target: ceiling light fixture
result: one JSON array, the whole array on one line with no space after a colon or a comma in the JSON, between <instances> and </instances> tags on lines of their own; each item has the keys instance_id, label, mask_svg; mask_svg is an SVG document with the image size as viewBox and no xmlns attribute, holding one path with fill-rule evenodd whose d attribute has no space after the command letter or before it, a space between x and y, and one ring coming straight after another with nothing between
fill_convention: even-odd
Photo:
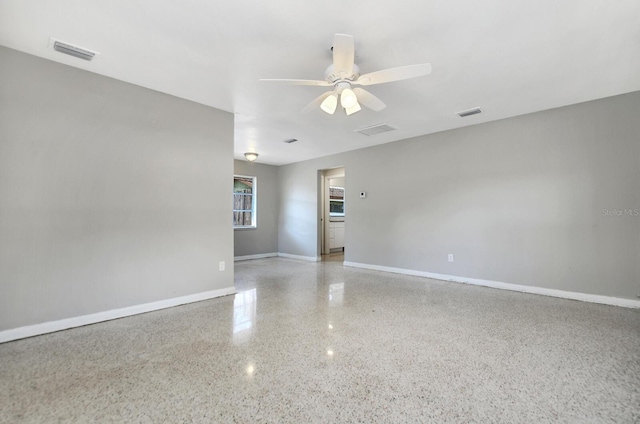
<instances>
[{"instance_id":1,"label":"ceiling light fixture","mask_svg":"<svg viewBox=\"0 0 640 424\"><path fill-rule=\"evenodd\" d=\"M248 161L253 162L258 158L258 154L254 152L248 152L244 154L245 157Z\"/></svg>"},{"instance_id":2,"label":"ceiling light fixture","mask_svg":"<svg viewBox=\"0 0 640 424\"><path fill-rule=\"evenodd\" d=\"M346 88L342 90L342 91L340 99L342 107L346 109L350 109L352 108L358 103L356 95L353 90L350 89L350 88Z\"/></svg>"},{"instance_id":3,"label":"ceiling light fixture","mask_svg":"<svg viewBox=\"0 0 640 424\"><path fill-rule=\"evenodd\" d=\"M354 105L353 106L349 108L345 108L345 111L347 115L350 115L357 112L361 110L361 107L357 101L356 101Z\"/></svg>"},{"instance_id":4,"label":"ceiling light fixture","mask_svg":"<svg viewBox=\"0 0 640 424\"><path fill-rule=\"evenodd\" d=\"M324 99L320 106L323 111L329 114L333 114L335 112L337 105L337 95L336 93L332 93Z\"/></svg>"},{"instance_id":5,"label":"ceiling light fixture","mask_svg":"<svg viewBox=\"0 0 640 424\"><path fill-rule=\"evenodd\" d=\"M431 73L432 68L430 64L426 63L404 66L377 71L361 75L359 67L355 63L355 48L353 36L346 34L335 34L332 49L333 63L326 68L323 80L289 79L261 79L261 81L268 81L298 85L333 87L328 91L322 93L303 108L300 113L307 113L320 107L325 113L333 114L335 110L333 96L340 96L341 105L346 111L348 115L361 110L361 105L374 111L380 111L386 108L385 104L373 94L359 86L352 90L352 85L366 86L404 80L419 77Z\"/></svg>"}]
</instances>

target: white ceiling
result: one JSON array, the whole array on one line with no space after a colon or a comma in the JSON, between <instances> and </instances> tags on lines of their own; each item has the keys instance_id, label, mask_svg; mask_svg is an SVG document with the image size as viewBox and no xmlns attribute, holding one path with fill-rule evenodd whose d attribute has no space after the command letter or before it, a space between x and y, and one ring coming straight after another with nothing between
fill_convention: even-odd
<instances>
[{"instance_id":1,"label":"white ceiling","mask_svg":"<svg viewBox=\"0 0 640 424\"><path fill-rule=\"evenodd\" d=\"M0 0L0 44L14 49L235 113L235 156L240 159L247 150L260 153L258 162L279 165L411 137L624 93L640 90L640 0L462 0L326 1L274 0L266 1L172 0L57 0ZM322 79L325 68L332 62L330 49L334 33L352 34L355 40L356 61L362 73L400 66L428 62L434 67L431 75L405 81L366 87L388 105L381 113L365 109L348 117L338 111L332 117L319 110L304 115L298 111L327 88L283 85L258 81L262 78ZM88 62L52 51L48 44L51 37L101 53L97 60ZM353 132L359 128L385 122L400 130L369 137ZM468 118L458 118L456 112L478 106L485 112ZM282 142L291 137L300 140L290 145Z\"/></svg>"}]
</instances>

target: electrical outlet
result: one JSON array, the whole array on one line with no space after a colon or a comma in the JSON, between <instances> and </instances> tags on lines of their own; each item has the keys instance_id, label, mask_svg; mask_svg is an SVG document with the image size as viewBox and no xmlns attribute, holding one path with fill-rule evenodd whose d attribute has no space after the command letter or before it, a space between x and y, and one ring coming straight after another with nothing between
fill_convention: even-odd
<instances>
[{"instance_id":1,"label":"electrical outlet","mask_svg":"<svg viewBox=\"0 0 640 424\"><path fill-rule=\"evenodd\" d=\"M454 258L453 254L448 254L448 262L454 262Z\"/></svg>"},{"instance_id":2,"label":"electrical outlet","mask_svg":"<svg viewBox=\"0 0 640 424\"><path fill-rule=\"evenodd\" d=\"M219 264L219 271L225 271L225 263L224 261L220 261Z\"/></svg>"}]
</instances>

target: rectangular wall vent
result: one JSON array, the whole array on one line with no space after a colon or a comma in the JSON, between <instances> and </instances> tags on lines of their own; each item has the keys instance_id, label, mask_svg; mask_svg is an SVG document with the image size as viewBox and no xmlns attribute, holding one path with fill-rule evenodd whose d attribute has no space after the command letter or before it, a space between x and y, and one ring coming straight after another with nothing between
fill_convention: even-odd
<instances>
[{"instance_id":1,"label":"rectangular wall vent","mask_svg":"<svg viewBox=\"0 0 640 424\"><path fill-rule=\"evenodd\" d=\"M465 117L470 116L476 114L478 114L482 112L480 108L474 108L472 109L471 109L463 111L456 113L461 117Z\"/></svg>"},{"instance_id":2,"label":"rectangular wall vent","mask_svg":"<svg viewBox=\"0 0 640 424\"><path fill-rule=\"evenodd\" d=\"M369 136L396 130L399 129L385 123L381 123L383 124L378 124L360 129L355 131L364 135Z\"/></svg>"},{"instance_id":3,"label":"rectangular wall vent","mask_svg":"<svg viewBox=\"0 0 640 424\"><path fill-rule=\"evenodd\" d=\"M58 41L54 41L53 49L59 52L73 56L84 60L91 61L97 53L87 50L71 45Z\"/></svg>"}]
</instances>

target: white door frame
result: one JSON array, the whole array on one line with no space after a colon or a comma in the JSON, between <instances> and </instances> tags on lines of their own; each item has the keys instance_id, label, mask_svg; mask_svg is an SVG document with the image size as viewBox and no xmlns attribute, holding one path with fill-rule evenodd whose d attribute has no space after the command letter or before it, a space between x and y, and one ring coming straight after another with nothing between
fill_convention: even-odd
<instances>
[{"instance_id":1,"label":"white door frame","mask_svg":"<svg viewBox=\"0 0 640 424\"><path fill-rule=\"evenodd\" d=\"M330 179L346 177L346 171L345 166L340 166L334 168L319 170L319 186L320 190L319 197L320 211L319 227L318 231L321 236L321 241L320 246L321 254L329 254L330 252L329 240L330 228L329 221L330 223L329 181ZM346 178L345 179L345 187L346 185Z\"/></svg>"}]
</instances>

